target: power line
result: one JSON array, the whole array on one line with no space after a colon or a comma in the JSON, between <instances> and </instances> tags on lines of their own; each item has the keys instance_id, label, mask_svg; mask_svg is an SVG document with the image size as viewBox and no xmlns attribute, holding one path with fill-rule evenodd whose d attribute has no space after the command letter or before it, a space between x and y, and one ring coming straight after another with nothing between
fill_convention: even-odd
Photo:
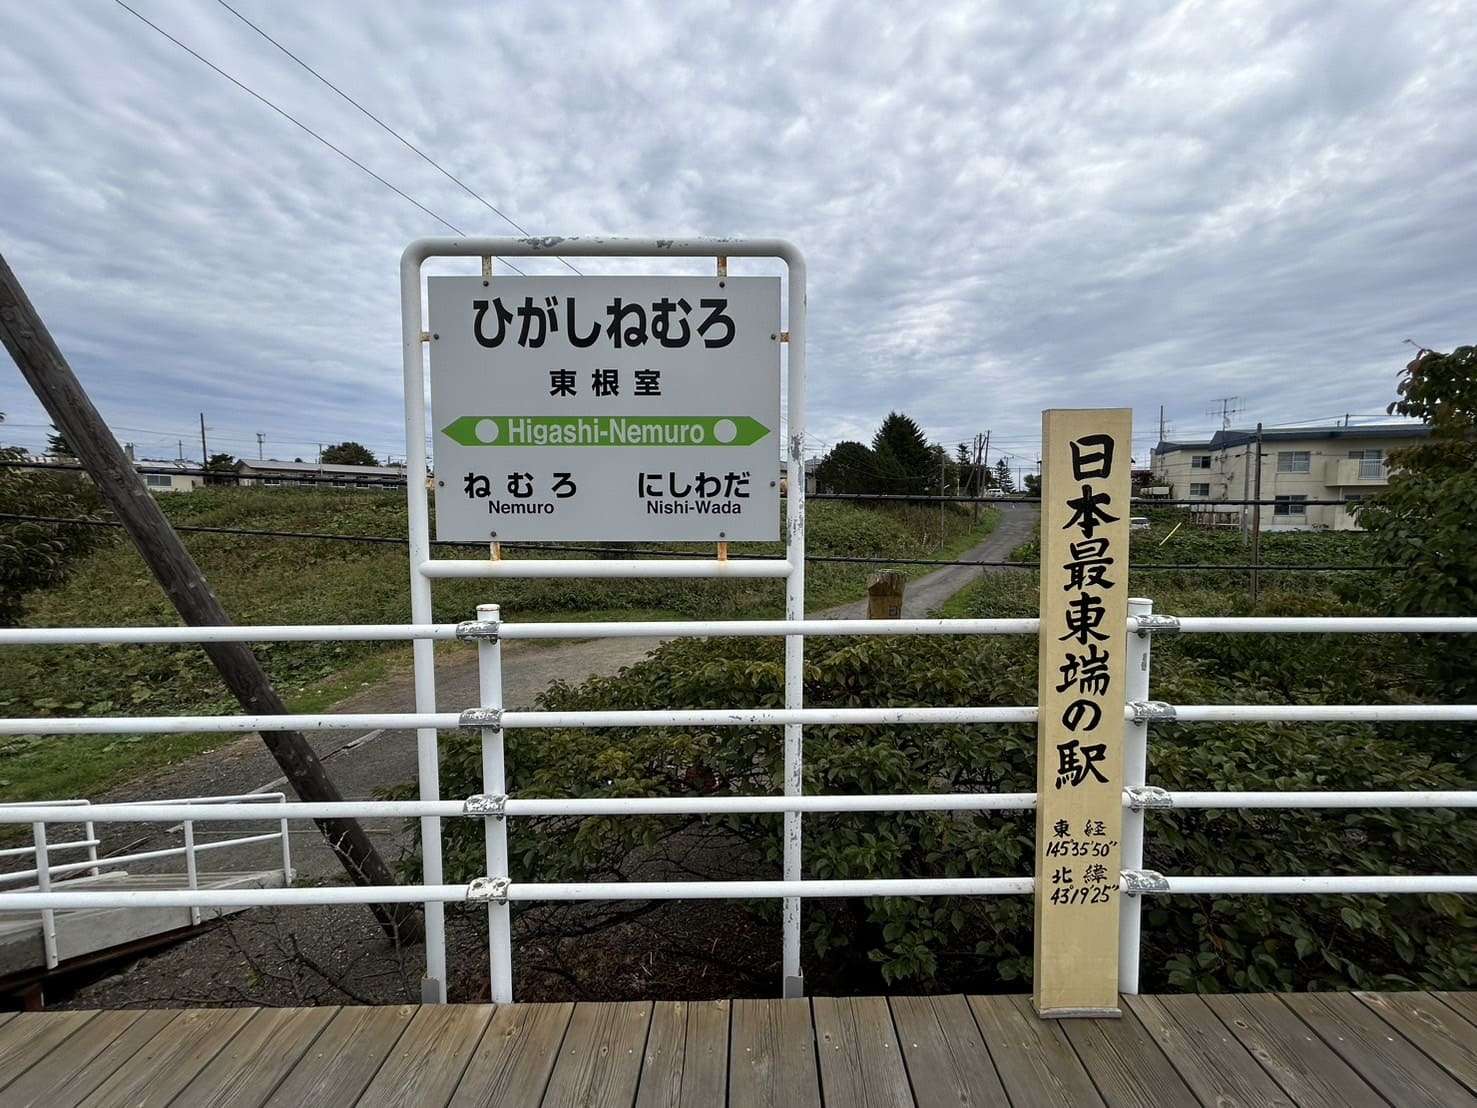
<instances>
[{"instance_id":1,"label":"power line","mask_svg":"<svg viewBox=\"0 0 1477 1108\"><path fill-rule=\"evenodd\" d=\"M301 58L224 0L216 0L219 4L330 89L452 182L523 235L531 237L531 233L445 168L307 63ZM560 256L559 261L576 274L583 275L582 271Z\"/></svg>"},{"instance_id":2,"label":"power line","mask_svg":"<svg viewBox=\"0 0 1477 1108\"><path fill-rule=\"evenodd\" d=\"M243 91L275 112L435 220L464 238L465 232L415 199L276 104L257 92L145 17L122 0L113 0L117 5ZM527 274L505 260L505 264L522 276Z\"/></svg>"}]
</instances>

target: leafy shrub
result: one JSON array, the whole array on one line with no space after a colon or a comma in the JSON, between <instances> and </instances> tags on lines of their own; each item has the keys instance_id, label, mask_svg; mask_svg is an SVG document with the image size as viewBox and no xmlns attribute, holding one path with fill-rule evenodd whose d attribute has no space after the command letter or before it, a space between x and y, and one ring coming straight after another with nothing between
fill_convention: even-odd
<instances>
[{"instance_id":1,"label":"leafy shrub","mask_svg":"<svg viewBox=\"0 0 1477 1108\"><path fill-rule=\"evenodd\" d=\"M1411 985L1463 989L1477 982L1477 922L1467 898L1447 897L1174 897L1146 905L1144 987L1206 990ZM1467 872L1477 838L1471 819L1445 811L1182 812L1152 814L1146 862L1177 874L1381 873ZM806 903L806 942L839 986L863 990L894 983L960 989L1019 988L1031 971L1031 906L1028 898L872 899ZM1397 734L1364 724L1156 726L1151 741L1151 782L1172 789L1447 789L1471 787L1465 774ZM783 756L780 728L511 731L507 734L510 791L519 796L742 795L777 792ZM1411 699L1398 638L1186 635L1155 648L1154 696L1185 703ZM780 861L780 816L742 816L717 819L617 818L512 821L514 877L527 880L774 876ZM807 643L805 702L812 706L1022 704L1035 701L1035 642L1022 638L814 640ZM806 790L830 794L1034 790L1034 728L1017 726L815 727L806 728ZM1025 874L1033 864L1034 821L1030 812L850 814L806 817L805 873L815 879ZM539 703L549 710L775 706L783 703L783 661L778 645L761 639L674 642L616 676L552 688ZM1013 573L987 578L958 606L960 615L1029 615L1035 608L1034 577ZM457 734L446 741L443 788L448 796L481 792L479 739ZM446 825L447 873L457 881L484 873L482 829L473 822ZM1296 614L1348 614L1343 601L1305 582L1297 593L1271 594L1266 603ZM1234 612L1241 600L1215 590L1164 595L1162 609L1199 614ZM674 844L723 834L726 849L668 866ZM776 906L760 902L752 910L770 917Z\"/></svg>"},{"instance_id":2,"label":"leafy shrub","mask_svg":"<svg viewBox=\"0 0 1477 1108\"><path fill-rule=\"evenodd\" d=\"M0 519L0 625L15 624L23 613L25 592L60 584L75 560L110 537L106 528L70 526ZM0 513L13 514L97 518L101 501L94 486L75 471L51 472L16 468L0 468ZM0 461L23 461L23 452L12 448L0 448Z\"/></svg>"}]
</instances>

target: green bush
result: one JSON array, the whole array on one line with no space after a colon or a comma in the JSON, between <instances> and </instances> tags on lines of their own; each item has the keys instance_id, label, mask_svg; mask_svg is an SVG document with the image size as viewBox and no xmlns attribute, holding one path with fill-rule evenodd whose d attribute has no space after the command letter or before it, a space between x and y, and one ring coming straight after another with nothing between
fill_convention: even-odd
<instances>
[{"instance_id":1,"label":"green bush","mask_svg":"<svg viewBox=\"0 0 1477 1108\"><path fill-rule=\"evenodd\" d=\"M1173 897L1146 905L1144 987L1194 990L1405 986L1467 988L1477 982L1477 922L1469 899L1449 897ZM1176 874L1468 873L1477 835L1470 817L1446 811L1183 812L1151 814L1146 864ZM804 936L835 986L863 990L898 983L933 989L1019 989L1031 974L1031 905L1028 898L871 899L807 903ZM1469 777L1401 735L1366 724L1155 726L1151 741L1151 782L1172 789L1470 789ZM747 795L777 792L783 740L779 728L511 731L507 736L510 791L519 796ZM1394 637L1187 635L1156 642L1153 695L1182 703L1410 700L1409 668ZM547 880L775 876L780 862L780 816L714 818L615 818L512 821L514 879ZM1036 700L1034 638L815 639L807 643L805 703L813 706L1030 704ZM805 789L829 794L1034 790L1034 728L1019 726L816 727L806 728ZM853 814L806 818L805 874L815 878L1018 875L1031 870L1035 822L1030 812ZM549 690L539 705L550 710L777 706L783 703L783 661L778 644L759 640L675 642L617 676ZM953 615L1032 615L1036 589L1031 574L988 577L953 606ZM480 739L459 733L446 739L442 786L446 796L481 792ZM445 827L448 877L462 881L485 872L481 827L458 821ZM1319 577L1265 599L1268 608L1296 614L1350 614ZM1162 593L1160 609L1192 614L1236 614L1245 603L1220 589ZM718 835L723 848L683 855L682 844ZM772 919L774 904L759 902L752 910Z\"/></svg>"},{"instance_id":2,"label":"green bush","mask_svg":"<svg viewBox=\"0 0 1477 1108\"><path fill-rule=\"evenodd\" d=\"M0 627L16 624L22 613L25 593L59 584L77 559L106 539L107 530L97 527L60 525L0 519ZM94 486L75 472L48 472L30 469L0 467L0 514L96 518L100 502ZM0 448L0 461L21 461L24 453L12 448Z\"/></svg>"}]
</instances>

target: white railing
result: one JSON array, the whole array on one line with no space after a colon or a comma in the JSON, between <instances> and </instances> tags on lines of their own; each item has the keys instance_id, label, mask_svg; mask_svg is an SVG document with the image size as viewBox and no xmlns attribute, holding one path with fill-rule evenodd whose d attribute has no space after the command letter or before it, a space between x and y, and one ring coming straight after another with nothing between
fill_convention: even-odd
<instances>
[{"instance_id":1,"label":"white railing","mask_svg":"<svg viewBox=\"0 0 1477 1108\"><path fill-rule=\"evenodd\" d=\"M221 850L278 841L284 882L290 886L293 877L289 818L278 811L286 799L283 792L268 792L222 796L161 799L149 802L149 807L181 817L182 846L99 856L97 847L101 846L91 814L97 808L87 799L35 802L10 802L0 806L20 814L25 818L0 822L31 822L33 845L0 850L0 860L31 856L32 868L0 871L0 888L20 884L20 888L5 889L0 897L44 893L48 905L40 909L43 950L48 970L59 965L55 910L118 906L85 903L76 899L78 886L66 885L59 890L55 882L83 876L96 879L105 872L122 873L128 866L174 858L184 859L186 895L200 893L199 855ZM269 833L231 836L203 843L196 842L193 811L203 809L214 811L228 804L241 820L272 820L278 829ZM83 839L49 842L48 825L82 824ZM86 849L87 859L63 863L50 861L54 851ZM192 925L200 925L202 901L187 902ZM273 811L263 815L263 805L270 805ZM64 898L61 904L51 903L54 897Z\"/></svg>"},{"instance_id":2,"label":"white railing","mask_svg":"<svg viewBox=\"0 0 1477 1108\"><path fill-rule=\"evenodd\" d=\"M506 819L554 816L785 813L797 821L806 812L998 811L1035 809L1035 793L523 799L507 795L503 737L512 728L693 727L1034 722L1035 706L584 711L513 711L502 707L501 643L507 639L847 635L1035 635L1036 619L904 620L783 620L525 624L503 623L496 605L483 605L467 623L412 625L0 630L0 643L103 644L226 641L387 640L468 640L478 645L481 704L458 712L3 719L0 734L170 733L369 729L481 730L484 792L467 798L323 803L287 802L278 795L88 806L89 823L167 821L193 823L263 818L261 799L271 800L289 873L287 820L366 817L417 818L437 829L442 818L483 819L488 873L466 884L205 890L99 890L61 894L49 887L50 876L68 866L47 865L46 824L79 821L74 801L0 806L0 823L32 823L37 835L37 890L0 893L0 911L133 906L210 907L466 902L486 905L489 912L489 953L493 1000L511 1001L513 972L509 911L511 903L541 901L969 895L1030 895L1036 886L1032 876L894 879L548 883L513 881L508 860ZM1175 876L1144 869L1145 811L1169 808L1477 808L1477 791L1172 792L1147 785L1149 722L1350 721L1477 721L1477 705L1172 705L1150 699L1150 643L1155 633L1475 633L1477 618L1168 617L1154 614L1150 600L1132 600L1129 615L1121 891L1120 990L1137 993L1141 894L1477 893L1477 875ZM785 914L786 948L798 943L799 915ZM211 847L190 843L187 831L186 858Z\"/></svg>"}]
</instances>

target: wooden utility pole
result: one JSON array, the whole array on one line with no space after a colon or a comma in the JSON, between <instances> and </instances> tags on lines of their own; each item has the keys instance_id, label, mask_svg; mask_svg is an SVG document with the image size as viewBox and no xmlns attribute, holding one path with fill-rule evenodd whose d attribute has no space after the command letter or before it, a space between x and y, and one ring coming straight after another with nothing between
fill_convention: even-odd
<instances>
[{"instance_id":1,"label":"wooden utility pole","mask_svg":"<svg viewBox=\"0 0 1477 1108\"><path fill-rule=\"evenodd\" d=\"M1253 609L1257 605L1259 598L1259 575L1260 553L1262 481L1262 422L1257 423L1255 438L1255 466L1252 514L1251 557L1250 587Z\"/></svg>"},{"instance_id":2,"label":"wooden utility pole","mask_svg":"<svg viewBox=\"0 0 1477 1108\"><path fill-rule=\"evenodd\" d=\"M200 413L200 430L202 449L202 470L208 466L209 460L208 448L206 441L206 432L205 421L203 412Z\"/></svg>"},{"instance_id":3,"label":"wooden utility pole","mask_svg":"<svg viewBox=\"0 0 1477 1108\"><path fill-rule=\"evenodd\" d=\"M21 372L121 523L183 620L189 626L223 626L232 623L216 595L108 429L26 295L4 257L0 255L0 338ZM287 714L287 709L251 649L243 643L201 644L222 678L247 714ZM301 801L337 803L343 799L302 733L267 731L261 735ZM354 883L361 885L392 885L395 879L358 822L349 818L315 821ZM373 911L388 935L403 941L418 941L423 931L414 905L375 905Z\"/></svg>"}]
</instances>

